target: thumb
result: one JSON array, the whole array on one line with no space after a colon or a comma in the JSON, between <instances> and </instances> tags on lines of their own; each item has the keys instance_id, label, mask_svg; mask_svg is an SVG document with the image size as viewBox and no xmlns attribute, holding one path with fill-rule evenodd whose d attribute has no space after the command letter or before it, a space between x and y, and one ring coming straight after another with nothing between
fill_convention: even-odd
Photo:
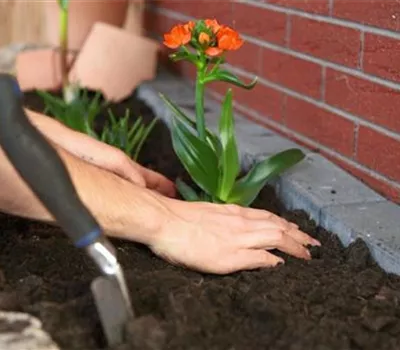
<instances>
[{"instance_id":1,"label":"thumb","mask_svg":"<svg viewBox=\"0 0 400 350\"><path fill-rule=\"evenodd\" d=\"M117 175L138 186L146 188L146 181L134 162L126 161L110 171L114 172Z\"/></svg>"},{"instance_id":2,"label":"thumb","mask_svg":"<svg viewBox=\"0 0 400 350\"><path fill-rule=\"evenodd\" d=\"M144 178L146 187L156 191L163 195L173 198L177 197L176 196L176 190L175 185L173 182L163 175L150 169L144 167L139 164L137 164L139 170L143 178Z\"/></svg>"}]
</instances>

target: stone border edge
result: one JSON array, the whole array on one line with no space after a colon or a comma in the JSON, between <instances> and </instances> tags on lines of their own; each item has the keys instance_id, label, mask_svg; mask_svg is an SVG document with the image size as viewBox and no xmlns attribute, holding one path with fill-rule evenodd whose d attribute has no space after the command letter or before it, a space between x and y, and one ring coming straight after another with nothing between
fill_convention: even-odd
<instances>
[{"instance_id":1,"label":"stone border edge","mask_svg":"<svg viewBox=\"0 0 400 350\"><path fill-rule=\"evenodd\" d=\"M306 159L284 174L273 183L281 200L288 209L298 209L306 211L316 224L331 232L337 234L342 243L346 246L358 238L363 239L369 248L373 257L385 271L400 275L400 230L397 222L400 217L400 206L389 201L349 174L325 158L245 118L240 113L235 112L236 129L242 164L245 169L252 165L258 159L263 158L273 153L292 147L299 147L307 154ZM190 116L194 116L194 92L193 85L180 78L165 72L160 72L154 80L142 83L137 89L138 97L145 102L168 127L171 117L171 113L159 96L159 92L165 94L175 102ZM206 102L206 118L210 129L216 130L220 107L217 102L210 98Z\"/></svg>"}]
</instances>

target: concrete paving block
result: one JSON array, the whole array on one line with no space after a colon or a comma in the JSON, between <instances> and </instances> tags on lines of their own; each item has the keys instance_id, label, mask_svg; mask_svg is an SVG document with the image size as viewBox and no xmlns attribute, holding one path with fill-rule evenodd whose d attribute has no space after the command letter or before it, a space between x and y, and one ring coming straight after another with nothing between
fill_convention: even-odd
<instances>
[{"instance_id":1,"label":"concrete paving block","mask_svg":"<svg viewBox=\"0 0 400 350\"><path fill-rule=\"evenodd\" d=\"M156 80L153 85L152 85L154 89L163 94L170 99L175 103L181 106L186 106L190 108L194 105L194 99L195 95L193 89L188 88L188 86L184 84L180 81L169 80Z\"/></svg>"},{"instance_id":2,"label":"concrete paving block","mask_svg":"<svg viewBox=\"0 0 400 350\"><path fill-rule=\"evenodd\" d=\"M364 203L381 201L385 201L385 198L381 196L360 181L349 174L320 155L311 152L303 161L282 175L279 184L278 193L283 199L289 208L293 209L297 208L307 210L316 222L319 223L320 209L334 205L340 205L356 203Z\"/></svg>"},{"instance_id":3,"label":"concrete paving block","mask_svg":"<svg viewBox=\"0 0 400 350\"><path fill-rule=\"evenodd\" d=\"M400 212L400 206L388 201L382 201L378 202L363 203L332 206L323 209L321 215L321 225L331 232L337 233L342 242L346 246L356 239L360 237L367 243L374 258L382 268L390 272L400 275L400 228L399 224Z\"/></svg>"}]
</instances>

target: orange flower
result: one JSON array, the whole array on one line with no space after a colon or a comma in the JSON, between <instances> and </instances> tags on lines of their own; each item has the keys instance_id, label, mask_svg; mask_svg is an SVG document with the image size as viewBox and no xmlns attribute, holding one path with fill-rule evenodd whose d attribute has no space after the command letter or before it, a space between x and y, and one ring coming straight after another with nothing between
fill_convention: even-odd
<instances>
[{"instance_id":1,"label":"orange flower","mask_svg":"<svg viewBox=\"0 0 400 350\"><path fill-rule=\"evenodd\" d=\"M207 48L205 52L208 56L215 57L221 55L223 52L223 50L217 47L210 47L208 48Z\"/></svg>"},{"instance_id":2,"label":"orange flower","mask_svg":"<svg viewBox=\"0 0 400 350\"><path fill-rule=\"evenodd\" d=\"M217 21L216 19L207 19L203 22L205 22L206 26L212 30L215 35L219 30L221 27Z\"/></svg>"},{"instance_id":3,"label":"orange flower","mask_svg":"<svg viewBox=\"0 0 400 350\"><path fill-rule=\"evenodd\" d=\"M207 33L203 32L201 32L199 36L199 43L203 45L206 44L208 44L210 41L210 37Z\"/></svg>"},{"instance_id":4,"label":"orange flower","mask_svg":"<svg viewBox=\"0 0 400 350\"><path fill-rule=\"evenodd\" d=\"M184 25L180 24L175 26L171 29L170 33L164 34L164 45L172 49L175 49L179 47L188 43L191 39L191 35L190 22Z\"/></svg>"},{"instance_id":5,"label":"orange flower","mask_svg":"<svg viewBox=\"0 0 400 350\"><path fill-rule=\"evenodd\" d=\"M195 22L191 21L187 22L185 25L184 23L184 28L189 31L192 31L195 26Z\"/></svg>"},{"instance_id":6,"label":"orange flower","mask_svg":"<svg viewBox=\"0 0 400 350\"><path fill-rule=\"evenodd\" d=\"M243 44L243 40L242 40L237 32L229 27L225 26L222 26L219 30L217 34L218 44L218 48L222 49L223 50L236 50L240 48Z\"/></svg>"}]
</instances>

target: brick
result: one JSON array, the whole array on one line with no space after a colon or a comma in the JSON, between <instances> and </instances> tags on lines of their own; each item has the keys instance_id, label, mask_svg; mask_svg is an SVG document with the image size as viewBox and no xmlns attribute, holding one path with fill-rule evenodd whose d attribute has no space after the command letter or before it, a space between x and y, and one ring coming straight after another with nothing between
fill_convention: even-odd
<instances>
[{"instance_id":1,"label":"brick","mask_svg":"<svg viewBox=\"0 0 400 350\"><path fill-rule=\"evenodd\" d=\"M286 21L286 16L285 14L254 6L244 3L233 3L233 22L236 29L241 33L246 35L255 37L262 40L282 45L285 43Z\"/></svg>"},{"instance_id":2,"label":"brick","mask_svg":"<svg viewBox=\"0 0 400 350\"><path fill-rule=\"evenodd\" d=\"M257 112L267 119L271 119L278 122L282 122L282 116L283 94L278 91L259 83L251 90L247 90L232 86L222 82L214 83L208 85L215 91L222 95L225 95L228 88L232 87L234 101L242 106Z\"/></svg>"},{"instance_id":3,"label":"brick","mask_svg":"<svg viewBox=\"0 0 400 350\"><path fill-rule=\"evenodd\" d=\"M175 20L159 12L148 10L144 11L144 27L147 32L153 34L162 35L170 30L174 24Z\"/></svg>"},{"instance_id":4,"label":"brick","mask_svg":"<svg viewBox=\"0 0 400 350\"><path fill-rule=\"evenodd\" d=\"M261 55L262 49L259 45L248 42L245 42L241 49L237 51L227 52L226 57L227 63L251 73L258 75L261 74L260 64L261 62Z\"/></svg>"},{"instance_id":5,"label":"brick","mask_svg":"<svg viewBox=\"0 0 400 350\"><path fill-rule=\"evenodd\" d=\"M319 153L346 171L360 180L386 198L400 204L400 186L393 186L390 182L382 181L373 176L372 171L366 171L354 166L340 158L332 152L328 153L323 150L316 148L312 140L305 138L300 138L295 134L291 132L289 133L271 124L267 121L263 122L258 119L255 119L250 116L245 117L253 122L276 132L276 133L296 142L296 143L302 147L306 147L311 150Z\"/></svg>"},{"instance_id":6,"label":"brick","mask_svg":"<svg viewBox=\"0 0 400 350\"><path fill-rule=\"evenodd\" d=\"M398 40L373 34L367 33L365 35L363 66L365 72L385 78L396 82L400 82L400 41Z\"/></svg>"},{"instance_id":7,"label":"brick","mask_svg":"<svg viewBox=\"0 0 400 350\"><path fill-rule=\"evenodd\" d=\"M165 8L172 11L179 12L185 15L199 19L211 18L215 18L221 23L228 25L232 25L232 5L231 1L224 0L224 1L196 0L159 0L155 2L158 7Z\"/></svg>"},{"instance_id":8,"label":"brick","mask_svg":"<svg viewBox=\"0 0 400 350\"><path fill-rule=\"evenodd\" d=\"M329 14L329 0L266 0L268 3L281 6L300 10L311 13L320 14Z\"/></svg>"},{"instance_id":9,"label":"brick","mask_svg":"<svg viewBox=\"0 0 400 350\"><path fill-rule=\"evenodd\" d=\"M333 16L381 28L393 30L397 31L400 30L400 0L363 0L361 5L360 0L335 0L333 7Z\"/></svg>"},{"instance_id":10,"label":"brick","mask_svg":"<svg viewBox=\"0 0 400 350\"><path fill-rule=\"evenodd\" d=\"M400 91L391 89L379 84L331 69L327 69L325 98L327 103L334 106L377 124L392 130L396 132L400 132L400 119L398 113L400 109Z\"/></svg>"},{"instance_id":11,"label":"brick","mask_svg":"<svg viewBox=\"0 0 400 350\"><path fill-rule=\"evenodd\" d=\"M359 31L337 25L322 22L310 19L293 16L291 29L290 46L293 50L301 52L336 63L345 65L351 67L357 67L359 60L359 53L361 44Z\"/></svg>"},{"instance_id":12,"label":"brick","mask_svg":"<svg viewBox=\"0 0 400 350\"><path fill-rule=\"evenodd\" d=\"M400 137L394 138L384 134L365 126L360 126L357 145L357 160L378 173L382 174L395 181L400 181Z\"/></svg>"},{"instance_id":13,"label":"brick","mask_svg":"<svg viewBox=\"0 0 400 350\"><path fill-rule=\"evenodd\" d=\"M363 182L368 186L386 198L400 204L400 186L395 186L388 182L377 179L373 172L359 168L340 158L332 152L328 153L323 150L316 148L314 142L306 138L300 138L295 134L291 132L290 133L278 128L267 121L262 121L246 115L246 118L257 124L274 131L278 134L296 142L296 143L302 147L306 147L311 150L319 153L332 162Z\"/></svg>"},{"instance_id":14,"label":"brick","mask_svg":"<svg viewBox=\"0 0 400 350\"><path fill-rule=\"evenodd\" d=\"M354 146L354 123L350 121L316 106L305 101L292 97L287 97L287 101L285 117L287 127L309 138L346 156L352 157Z\"/></svg>"},{"instance_id":15,"label":"brick","mask_svg":"<svg viewBox=\"0 0 400 350\"><path fill-rule=\"evenodd\" d=\"M288 88L315 98L320 99L321 93L322 67L314 63L283 53L265 48L263 48L262 55L262 77Z\"/></svg>"}]
</instances>

